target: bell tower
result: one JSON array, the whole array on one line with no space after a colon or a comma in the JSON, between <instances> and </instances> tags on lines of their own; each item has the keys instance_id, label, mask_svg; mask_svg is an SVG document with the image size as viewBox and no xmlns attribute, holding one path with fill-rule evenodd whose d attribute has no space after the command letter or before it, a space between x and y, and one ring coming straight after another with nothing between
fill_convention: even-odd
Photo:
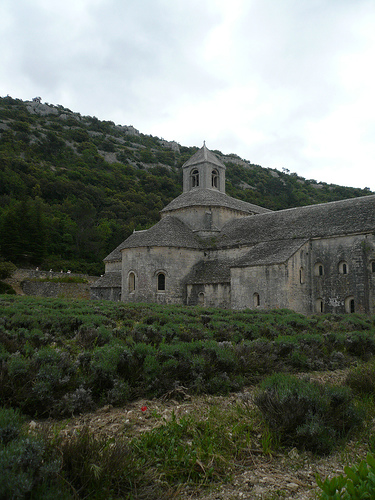
<instances>
[{"instance_id":1,"label":"bell tower","mask_svg":"<svg viewBox=\"0 0 375 500\"><path fill-rule=\"evenodd\" d=\"M186 161L182 167L183 173L183 192L185 193L193 190L210 189L225 193L225 174L226 166L210 151L209 151L204 143L202 148L197 151L190 159Z\"/></svg>"}]
</instances>

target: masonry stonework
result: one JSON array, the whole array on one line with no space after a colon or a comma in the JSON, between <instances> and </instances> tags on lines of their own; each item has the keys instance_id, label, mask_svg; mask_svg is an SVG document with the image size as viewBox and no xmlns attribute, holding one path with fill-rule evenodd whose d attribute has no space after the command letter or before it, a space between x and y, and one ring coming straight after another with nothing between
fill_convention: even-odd
<instances>
[{"instance_id":1,"label":"masonry stonework","mask_svg":"<svg viewBox=\"0 0 375 500\"><path fill-rule=\"evenodd\" d=\"M287 308L306 314L323 312L342 313L358 313L375 314L375 195L364 197L273 212L267 209L225 195L225 166L205 145L183 165L183 193L167 205L161 212L161 221L146 231L136 231L105 258L106 273L90 287L93 299L121 300L127 302L147 302L241 309L245 308L258 309Z\"/></svg>"}]
</instances>

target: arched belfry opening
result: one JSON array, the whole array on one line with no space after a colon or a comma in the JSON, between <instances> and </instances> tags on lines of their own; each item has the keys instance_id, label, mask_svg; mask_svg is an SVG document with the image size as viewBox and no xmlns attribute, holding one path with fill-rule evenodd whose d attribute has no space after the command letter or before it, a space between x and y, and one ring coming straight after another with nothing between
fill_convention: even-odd
<instances>
[{"instance_id":1,"label":"arched belfry opening","mask_svg":"<svg viewBox=\"0 0 375 500\"><path fill-rule=\"evenodd\" d=\"M183 173L183 192L200 189L210 189L219 191L225 193L225 172L226 168L219 158L208 149L204 143L202 148L197 151L182 167Z\"/></svg>"},{"instance_id":2,"label":"arched belfry opening","mask_svg":"<svg viewBox=\"0 0 375 500\"><path fill-rule=\"evenodd\" d=\"M194 188L199 187L199 170L195 168L194 167L191 171L191 187Z\"/></svg>"}]
</instances>

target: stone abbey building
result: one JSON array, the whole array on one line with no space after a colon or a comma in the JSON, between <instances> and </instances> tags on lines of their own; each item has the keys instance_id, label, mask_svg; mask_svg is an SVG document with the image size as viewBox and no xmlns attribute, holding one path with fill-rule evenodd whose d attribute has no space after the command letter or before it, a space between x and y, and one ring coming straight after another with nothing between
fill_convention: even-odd
<instances>
[{"instance_id":1,"label":"stone abbey building","mask_svg":"<svg viewBox=\"0 0 375 500\"><path fill-rule=\"evenodd\" d=\"M278 211L272 211L225 195L225 166L205 145L183 165L183 193L168 204L161 212L161 220L148 230L136 231L105 258L106 273L91 287L91 298L130 302L148 302L193 305L236 309L249 308L269 309L274 308L289 308L302 313L328 312L341 313L361 312L375 314L375 195Z\"/></svg>"}]
</instances>

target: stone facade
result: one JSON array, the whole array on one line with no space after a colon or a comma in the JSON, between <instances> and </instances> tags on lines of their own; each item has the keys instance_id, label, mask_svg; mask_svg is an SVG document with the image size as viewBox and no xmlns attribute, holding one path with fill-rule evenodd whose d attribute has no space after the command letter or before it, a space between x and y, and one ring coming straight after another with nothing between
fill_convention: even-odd
<instances>
[{"instance_id":1,"label":"stone facade","mask_svg":"<svg viewBox=\"0 0 375 500\"><path fill-rule=\"evenodd\" d=\"M147 302L194 305L239 309L248 308L256 309L289 308L305 314L320 312L344 313L349 312L375 313L375 195L370 196L273 212L264 208L225 195L225 166L205 145L183 165L183 193L161 211L161 220L149 230L135 232L105 258L106 272L91 288L91 296L95 299L121 300L125 302Z\"/></svg>"}]
</instances>

